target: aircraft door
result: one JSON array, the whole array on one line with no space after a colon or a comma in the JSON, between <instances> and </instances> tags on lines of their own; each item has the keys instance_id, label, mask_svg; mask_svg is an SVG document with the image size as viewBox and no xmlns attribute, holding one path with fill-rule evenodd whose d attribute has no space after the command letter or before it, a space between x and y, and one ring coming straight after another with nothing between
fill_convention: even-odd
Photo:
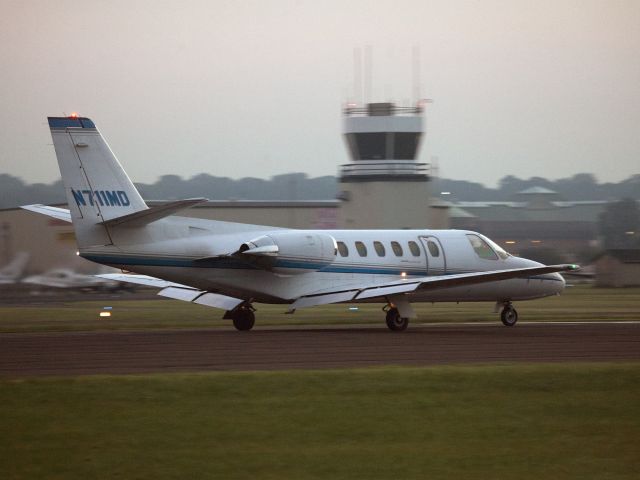
<instances>
[{"instance_id":1,"label":"aircraft door","mask_svg":"<svg viewBox=\"0 0 640 480\"><path fill-rule=\"evenodd\" d=\"M444 250L440 241L435 236L423 236L425 237L420 237L423 247L426 253L427 263L427 275L444 275L446 272L446 259Z\"/></svg>"}]
</instances>

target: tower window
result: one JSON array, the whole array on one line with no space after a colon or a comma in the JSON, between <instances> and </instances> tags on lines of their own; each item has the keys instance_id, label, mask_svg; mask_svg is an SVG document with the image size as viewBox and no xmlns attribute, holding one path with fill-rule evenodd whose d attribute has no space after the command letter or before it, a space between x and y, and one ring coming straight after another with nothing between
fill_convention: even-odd
<instances>
[{"instance_id":1,"label":"tower window","mask_svg":"<svg viewBox=\"0 0 640 480\"><path fill-rule=\"evenodd\" d=\"M394 151L393 158L400 160L411 160L415 159L421 135L421 132L396 132L394 135Z\"/></svg>"},{"instance_id":2,"label":"tower window","mask_svg":"<svg viewBox=\"0 0 640 480\"><path fill-rule=\"evenodd\" d=\"M387 132L376 132L372 133L352 133L348 135L354 140L355 146L357 146L357 155L354 155L354 159L359 160L378 160L386 158L386 142Z\"/></svg>"}]
</instances>

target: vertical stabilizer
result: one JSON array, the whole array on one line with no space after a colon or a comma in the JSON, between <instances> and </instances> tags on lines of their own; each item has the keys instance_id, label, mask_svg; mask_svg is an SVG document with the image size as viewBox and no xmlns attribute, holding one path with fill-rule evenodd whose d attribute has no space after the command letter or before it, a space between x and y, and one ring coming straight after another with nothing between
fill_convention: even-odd
<instances>
[{"instance_id":1,"label":"vertical stabilizer","mask_svg":"<svg viewBox=\"0 0 640 480\"><path fill-rule=\"evenodd\" d=\"M74 228L79 248L112 244L108 229L100 223L125 215L137 212L148 208L126 173L92 121L87 118L73 116L71 117L48 117L48 123L50 128Z\"/></svg>"},{"instance_id":2,"label":"vertical stabilizer","mask_svg":"<svg viewBox=\"0 0 640 480\"><path fill-rule=\"evenodd\" d=\"M12 282L16 280L21 277L26 267L30 257L30 253L22 251L17 253L11 262L10 262L0 269L0 283L8 282Z\"/></svg>"}]
</instances>

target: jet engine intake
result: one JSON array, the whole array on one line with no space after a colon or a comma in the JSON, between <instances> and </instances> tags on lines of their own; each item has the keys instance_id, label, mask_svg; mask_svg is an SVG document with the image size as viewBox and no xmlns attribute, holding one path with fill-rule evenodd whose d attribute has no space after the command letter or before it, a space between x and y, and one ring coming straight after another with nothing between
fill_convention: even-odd
<instances>
[{"instance_id":1,"label":"jet engine intake","mask_svg":"<svg viewBox=\"0 0 640 480\"><path fill-rule=\"evenodd\" d=\"M337 242L331 235L320 233L309 233L301 231L293 232L278 232L258 237L242 244L237 253L258 267L283 275L297 275L320 270L334 262L337 254Z\"/></svg>"}]
</instances>

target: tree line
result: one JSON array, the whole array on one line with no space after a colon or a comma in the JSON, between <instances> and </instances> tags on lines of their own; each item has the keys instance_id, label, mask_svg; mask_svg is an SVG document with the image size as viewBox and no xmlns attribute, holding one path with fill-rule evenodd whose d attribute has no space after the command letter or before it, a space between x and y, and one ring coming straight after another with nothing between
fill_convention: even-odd
<instances>
[{"instance_id":1,"label":"tree line","mask_svg":"<svg viewBox=\"0 0 640 480\"><path fill-rule=\"evenodd\" d=\"M193 197L203 197L213 200L322 200L335 199L339 189L338 179L334 176L310 177L303 173L294 173L279 175L266 179L248 177L239 179L218 177L203 173L186 179L176 175L163 175L153 184L139 183L135 184L146 200L170 200ZM533 186L541 186L557 192L561 198L571 201L588 200L613 200L625 198L640 200L640 173L617 183L598 183L593 174L581 173L568 178L553 180L537 177L523 179L510 175L501 179L495 189L480 183L440 178L434 179L432 186L433 193L450 192L448 198L460 201L513 201L516 193ZM53 204L66 202L61 180L48 184L39 183L27 184L20 178L7 174L0 174L0 208L10 208L33 203Z\"/></svg>"}]
</instances>

